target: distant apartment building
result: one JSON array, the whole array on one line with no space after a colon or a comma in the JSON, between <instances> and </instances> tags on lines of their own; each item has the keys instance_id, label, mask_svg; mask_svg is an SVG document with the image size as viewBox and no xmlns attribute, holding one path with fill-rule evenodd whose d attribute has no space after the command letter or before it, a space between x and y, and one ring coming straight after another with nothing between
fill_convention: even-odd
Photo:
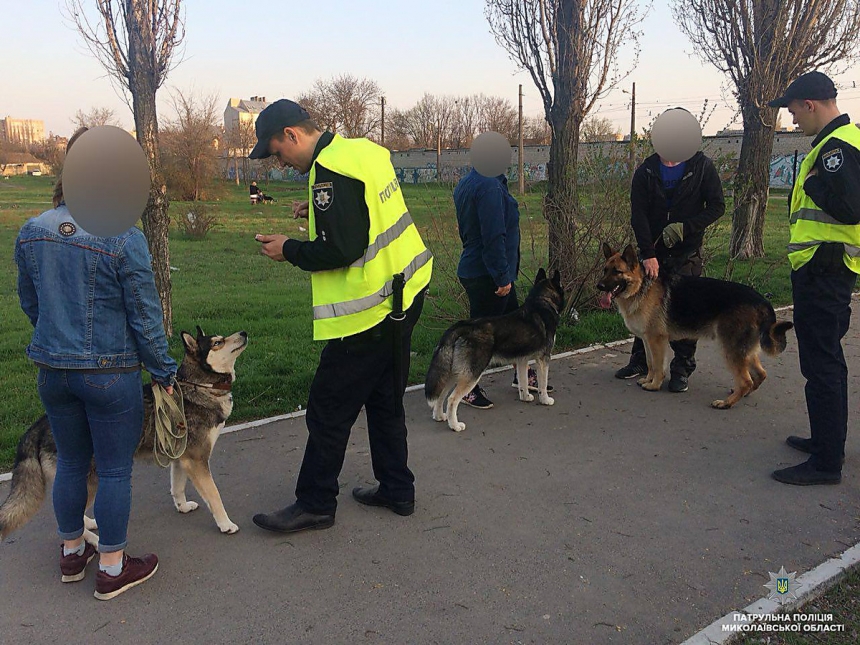
<instances>
[{"instance_id":1,"label":"distant apartment building","mask_svg":"<svg viewBox=\"0 0 860 645\"><path fill-rule=\"evenodd\" d=\"M228 105L224 112L224 130L228 135L238 128L244 129L249 128L252 130L258 116L269 104L264 97L254 96L249 99L234 98L230 98Z\"/></svg>"},{"instance_id":2,"label":"distant apartment building","mask_svg":"<svg viewBox=\"0 0 860 645\"><path fill-rule=\"evenodd\" d=\"M4 119L0 119L0 141L17 145L28 146L34 143L46 140L45 133L44 121L32 119L14 119L8 116Z\"/></svg>"}]
</instances>

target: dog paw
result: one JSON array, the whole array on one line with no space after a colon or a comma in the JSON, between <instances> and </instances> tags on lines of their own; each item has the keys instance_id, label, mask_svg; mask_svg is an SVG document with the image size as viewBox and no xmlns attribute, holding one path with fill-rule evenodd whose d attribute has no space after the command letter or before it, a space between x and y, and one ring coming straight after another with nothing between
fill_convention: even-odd
<instances>
[{"instance_id":1,"label":"dog paw","mask_svg":"<svg viewBox=\"0 0 860 645\"><path fill-rule=\"evenodd\" d=\"M193 501L188 501L181 503L176 503L175 506L177 510L181 513L188 513L193 511L198 508L198 503Z\"/></svg>"},{"instance_id":2,"label":"dog paw","mask_svg":"<svg viewBox=\"0 0 860 645\"><path fill-rule=\"evenodd\" d=\"M547 396L541 396L539 400L539 402L543 405L551 406L554 405L554 398Z\"/></svg>"},{"instance_id":3,"label":"dog paw","mask_svg":"<svg viewBox=\"0 0 860 645\"><path fill-rule=\"evenodd\" d=\"M227 534L234 534L238 532L240 528L236 524L232 522L227 523L219 526L220 532Z\"/></svg>"},{"instance_id":4,"label":"dog paw","mask_svg":"<svg viewBox=\"0 0 860 645\"><path fill-rule=\"evenodd\" d=\"M662 383L656 383L652 381L647 381L641 384L642 389L649 391L656 391L660 390Z\"/></svg>"},{"instance_id":5,"label":"dog paw","mask_svg":"<svg viewBox=\"0 0 860 645\"><path fill-rule=\"evenodd\" d=\"M444 412L443 414L437 416L435 413L432 416L433 420L439 422L443 422L447 420L447 416Z\"/></svg>"},{"instance_id":6,"label":"dog paw","mask_svg":"<svg viewBox=\"0 0 860 645\"><path fill-rule=\"evenodd\" d=\"M650 379L646 376L647 377L643 377L637 380L637 382L639 385L643 385L646 383L650 382Z\"/></svg>"},{"instance_id":7,"label":"dog paw","mask_svg":"<svg viewBox=\"0 0 860 645\"><path fill-rule=\"evenodd\" d=\"M711 407L718 409L728 409L732 407L727 401L723 400L715 400L711 403Z\"/></svg>"},{"instance_id":8,"label":"dog paw","mask_svg":"<svg viewBox=\"0 0 860 645\"><path fill-rule=\"evenodd\" d=\"M85 529L92 531L97 531L98 527L97 522L92 518L87 517L89 516L84 515L84 523Z\"/></svg>"},{"instance_id":9,"label":"dog paw","mask_svg":"<svg viewBox=\"0 0 860 645\"><path fill-rule=\"evenodd\" d=\"M526 391L523 393L521 390L519 397L521 401L526 402L530 402L534 401L534 396L530 392Z\"/></svg>"},{"instance_id":10,"label":"dog paw","mask_svg":"<svg viewBox=\"0 0 860 645\"><path fill-rule=\"evenodd\" d=\"M461 432L466 429L466 424L462 422L459 422L455 424L449 424L449 427L455 432Z\"/></svg>"},{"instance_id":11,"label":"dog paw","mask_svg":"<svg viewBox=\"0 0 860 645\"><path fill-rule=\"evenodd\" d=\"M94 547L98 548L99 542L99 536L86 529L85 528L83 535L84 540L89 544Z\"/></svg>"}]
</instances>

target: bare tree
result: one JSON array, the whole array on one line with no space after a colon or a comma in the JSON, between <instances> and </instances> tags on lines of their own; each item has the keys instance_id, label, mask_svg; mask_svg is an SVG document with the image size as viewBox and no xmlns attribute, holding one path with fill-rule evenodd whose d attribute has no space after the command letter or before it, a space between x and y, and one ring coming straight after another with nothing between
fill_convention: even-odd
<instances>
[{"instance_id":1,"label":"bare tree","mask_svg":"<svg viewBox=\"0 0 860 645\"><path fill-rule=\"evenodd\" d=\"M541 97L552 135L544 212L548 225L550 267L560 268L566 280L573 270L569 267L573 249L571 240L579 207L577 169L580 126L595 104L630 73L620 71L615 64L620 48L631 42L635 47L638 60L638 25L644 17L634 0L486 0L485 14L497 42L507 50L514 62L528 71Z\"/></svg>"},{"instance_id":2,"label":"bare tree","mask_svg":"<svg viewBox=\"0 0 860 645\"><path fill-rule=\"evenodd\" d=\"M549 145L551 142L551 130L546 118L542 115L530 117L524 117L523 130L524 128L524 138L529 145Z\"/></svg>"},{"instance_id":3,"label":"bare tree","mask_svg":"<svg viewBox=\"0 0 860 645\"><path fill-rule=\"evenodd\" d=\"M93 107L86 113L79 109L71 120L76 130L80 128L90 128L108 125L120 127L121 124L113 109L106 108Z\"/></svg>"},{"instance_id":4,"label":"bare tree","mask_svg":"<svg viewBox=\"0 0 860 645\"><path fill-rule=\"evenodd\" d=\"M480 106L479 133L487 131L497 132L505 136L512 145L516 145L518 140L518 111L509 100L499 97L483 97Z\"/></svg>"},{"instance_id":5,"label":"bare tree","mask_svg":"<svg viewBox=\"0 0 860 645\"><path fill-rule=\"evenodd\" d=\"M168 201L160 172L158 142L158 122L156 108L156 92L162 85L172 67L173 56L185 36L181 8L182 0L95 0L96 16L90 19L84 8L84 0L67 0L67 8L71 19L91 51L115 82L129 94L137 138L149 161L151 180L150 198L143 216L143 227L153 259L153 271L163 310L164 327L168 335L172 335L172 308L168 234L169 228Z\"/></svg>"},{"instance_id":6,"label":"bare tree","mask_svg":"<svg viewBox=\"0 0 860 645\"><path fill-rule=\"evenodd\" d=\"M162 131L163 157L168 168L168 184L174 183L183 200L196 201L204 198L204 191L211 185L216 173L218 151L216 145L218 137L218 96L214 94L205 96L185 93L177 89L172 93L171 102L175 114Z\"/></svg>"},{"instance_id":7,"label":"bare tree","mask_svg":"<svg viewBox=\"0 0 860 645\"><path fill-rule=\"evenodd\" d=\"M584 142L597 142L616 141L620 133L617 127L613 124L611 120L605 117L592 116L584 120L581 129L580 135L580 140Z\"/></svg>"},{"instance_id":8,"label":"bare tree","mask_svg":"<svg viewBox=\"0 0 860 645\"><path fill-rule=\"evenodd\" d=\"M769 166L778 109L767 107L767 101L779 96L793 78L809 70L849 64L855 60L860 38L860 3L856 0L675 0L673 10L676 22L692 42L700 58L712 64L730 78L743 120L744 133L734 188L734 210L729 254L733 258L763 257L763 229L769 190Z\"/></svg>"},{"instance_id":9,"label":"bare tree","mask_svg":"<svg viewBox=\"0 0 860 645\"><path fill-rule=\"evenodd\" d=\"M349 74L344 74L325 80L317 78L311 90L298 96L296 101L306 109L320 126L350 138L370 136L378 130L381 116L380 104L381 90L375 81L365 78L358 78Z\"/></svg>"},{"instance_id":10,"label":"bare tree","mask_svg":"<svg viewBox=\"0 0 860 645\"><path fill-rule=\"evenodd\" d=\"M453 148L464 148L470 146L474 137L478 134L480 111L482 102L485 97L480 95L458 97L455 101L455 108L452 116L450 141Z\"/></svg>"},{"instance_id":11,"label":"bare tree","mask_svg":"<svg viewBox=\"0 0 860 645\"><path fill-rule=\"evenodd\" d=\"M322 81L317 80L313 88L309 91L301 94L296 97L295 101L303 107L309 113L311 117L322 129L337 132L338 128L337 120L333 104L328 95L324 90L324 84L321 88Z\"/></svg>"},{"instance_id":12,"label":"bare tree","mask_svg":"<svg viewBox=\"0 0 860 645\"><path fill-rule=\"evenodd\" d=\"M65 150L68 139L51 134L47 138L42 141L36 142L30 145L29 151L33 156L42 161L51 167L51 172L56 175L60 173L65 159Z\"/></svg>"},{"instance_id":13,"label":"bare tree","mask_svg":"<svg viewBox=\"0 0 860 645\"><path fill-rule=\"evenodd\" d=\"M414 145L409 135L409 128L407 111L392 108L386 111L386 147L392 150L406 150L410 148Z\"/></svg>"},{"instance_id":14,"label":"bare tree","mask_svg":"<svg viewBox=\"0 0 860 645\"><path fill-rule=\"evenodd\" d=\"M407 134L417 147L432 148L437 147L437 140L441 135L443 147L449 147L450 143L449 139L456 106L455 99L449 96L437 97L426 92L414 107L405 113L404 124Z\"/></svg>"}]
</instances>

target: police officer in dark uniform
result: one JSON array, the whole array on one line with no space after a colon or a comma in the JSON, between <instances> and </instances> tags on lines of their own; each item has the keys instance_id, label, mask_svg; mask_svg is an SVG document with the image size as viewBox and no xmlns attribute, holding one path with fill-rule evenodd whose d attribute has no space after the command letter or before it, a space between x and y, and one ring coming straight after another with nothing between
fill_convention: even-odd
<instances>
[{"instance_id":1,"label":"police officer in dark uniform","mask_svg":"<svg viewBox=\"0 0 860 645\"><path fill-rule=\"evenodd\" d=\"M837 91L831 79L816 71L802 75L790 84L783 96L769 103L770 107L786 107L806 135L816 135L811 150L802 163L794 184L790 201L790 240L788 257L791 263L795 329L797 337L801 371L807 382L805 390L811 437L788 436L787 442L791 447L811 455L807 461L796 466L775 471L772 476L780 482L797 485L838 484L841 480L848 416L847 369L841 342L850 325L850 300L860 268L860 131L846 114L841 114L836 103Z\"/></svg>"},{"instance_id":2,"label":"police officer in dark uniform","mask_svg":"<svg viewBox=\"0 0 860 645\"><path fill-rule=\"evenodd\" d=\"M432 255L425 247L406 208L390 158L389 151L365 139L345 139L329 132L322 133L300 105L282 98L264 110L256 121L257 144L249 156L254 159L276 156L282 164L309 175L309 201L295 206L294 217L309 217L309 241L294 240L282 235L258 235L262 253L277 261L286 261L311 273L315 340L327 340L310 390L306 418L309 436L296 488L296 502L274 513L254 515L253 522L264 529L287 533L333 526L337 504L338 480L352 426L364 406L366 412L373 469L379 486L353 489L353 497L362 504L385 507L400 515L411 515L414 509L414 477L407 464L407 432L402 404L408 371L411 335L421 311L432 268Z\"/></svg>"},{"instance_id":3,"label":"police officer in dark uniform","mask_svg":"<svg viewBox=\"0 0 860 645\"><path fill-rule=\"evenodd\" d=\"M701 276L703 268L701 250L705 229L725 213L725 204L721 181L712 160L699 151L686 161L678 163L664 159L656 153L645 159L634 173L631 190L631 220L644 270L649 277L656 278L660 271L673 275ZM695 355L697 344L695 340L678 340L670 343L675 354L670 367L669 391L678 393L688 390L688 379L696 368ZM647 373L647 364L644 342L639 338L635 338L629 363L615 373L616 378L631 379Z\"/></svg>"}]
</instances>

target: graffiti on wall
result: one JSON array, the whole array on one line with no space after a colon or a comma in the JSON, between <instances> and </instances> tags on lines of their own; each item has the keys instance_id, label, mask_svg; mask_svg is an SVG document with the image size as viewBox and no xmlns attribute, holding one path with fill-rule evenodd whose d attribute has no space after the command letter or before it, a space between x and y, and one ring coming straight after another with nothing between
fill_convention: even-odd
<instances>
[{"instance_id":1,"label":"graffiti on wall","mask_svg":"<svg viewBox=\"0 0 860 645\"><path fill-rule=\"evenodd\" d=\"M790 188L794 180L794 155L772 156L770 164L770 186L775 187ZM797 154L797 171L799 171L800 165L807 154Z\"/></svg>"},{"instance_id":2,"label":"graffiti on wall","mask_svg":"<svg viewBox=\"0 0 860 645\"><path fill-rule=\"evenodd\" d=\"M456 183L471 170L471 166L443 166L438 174L435 163L428 162L424 167L395 168L397 179L402 184L420 184L441 181L447 183ZM794 179L794 154L772 156L769 170L771 188L790 188ZM268 170L269 180L304 182L308 181L308 174L302 174L291 168L272 168ZM526 183L533 183L547 180L547 163L528 162L523 164ZM251 166L247 177L240 166L239 170L240 180L245 181L265 179L265 169ZM510 166L507 173L509 182L516 182L518 179L516 166ZM236 168L232 165L227 165L225 174L228 179L234 180ZM616 171L622 173L626 170L626 164L621 164L615 169L608 167L607 172ZM797 171L806 155L802 153L797 155ZM732 181L725 177L723 181Z\"/></svg>"}]
</instances>

